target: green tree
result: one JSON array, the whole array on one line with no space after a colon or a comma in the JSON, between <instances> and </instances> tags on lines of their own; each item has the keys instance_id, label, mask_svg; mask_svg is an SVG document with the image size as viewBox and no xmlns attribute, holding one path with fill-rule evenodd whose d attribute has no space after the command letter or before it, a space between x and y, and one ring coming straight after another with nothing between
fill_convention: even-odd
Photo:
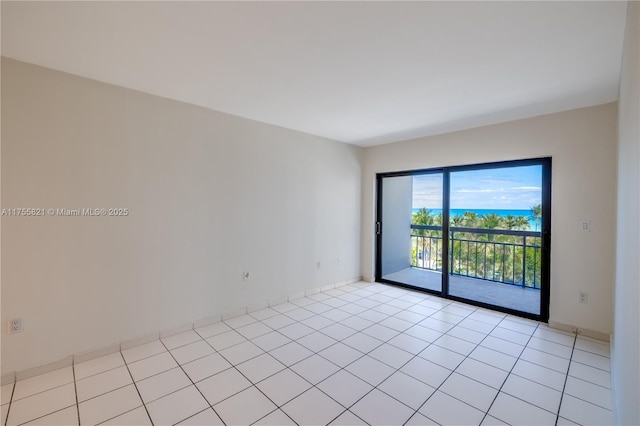
<instances>
[{"instance_id":1,"label":"green tree","mask_svg":"<svg viewBox=\"0 0 640 426\"><path fill-rule=\"evenodd\" d=\"M479 218L477 213L468 211L465 211L463 214L464 222L464 226L467 227L472 228L476 228L478 225Z\"/></svg>"},{"instance_id":2,"label":"green tree","mask_svg":"<svg viewBox=\"0 0 640 426\"><path fill-rule=\"evenodd\" d=\"M516 219L516 229L523 230L528 230L530 226L529 220L524 216L518 216Z\"/></svg>"},{"instance_id":3,"label":"green tree","mask_svg":"<svg viewBox=\"0 0 640 426\"><path fill-rule=\"evenodd\" d=\"M516 228L517 228L518 222L516 217L512 215L507 215L504 219L504 224L507 229L512 230Z\"/></svg>"},{"instance_id":4,"label":"green tree","mask_svg":"<svg viewBox=\"0 0 640 426\"><path fill-rule=\"evenodd\" d=\"M502 219L498 214L494 213L489 213L491 214L482 215L480 218L480 223L482 228L486 228L490 229L499 228L502 223Z\"/></svg>"},{"instance_id":5,"label":"green tree","mask_svg":"<svg viewBox=\"0 0 640 426\"><path fill-rule=\"evenodd\" d=\"M536 228L535 226L535 231L538 231L539 224L542 217L543 212L542 211L542 206L543 205L539 204L530 207L531 211L531 215L530 218L535 220Z\"/></svg>"}]
</instances>

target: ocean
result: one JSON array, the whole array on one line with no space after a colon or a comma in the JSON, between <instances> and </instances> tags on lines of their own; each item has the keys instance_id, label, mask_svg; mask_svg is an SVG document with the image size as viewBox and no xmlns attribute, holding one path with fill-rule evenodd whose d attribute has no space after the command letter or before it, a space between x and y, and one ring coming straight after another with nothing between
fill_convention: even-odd
<instances>
[{"instance_id":1,"label":"ocean","mask_svg":"<svg viewBox=\"0 0 640 426\"><path fill-rule=\"evenodd\" d=\"M530 226L530 230L535 230L536 226L535 220L531 218L531 209L458 209L450 209L450 217L457 215L462 215L466 212L473 212L480 216L488 214L495 213L502 217L510 216L523 216L528 219ZM428 209L433 216L442 213L442 209ZM413 213L419 212L420 208L413 208ZM538 231L540 228L540 223L538 226Z\"/></svg>"}]
</instances>

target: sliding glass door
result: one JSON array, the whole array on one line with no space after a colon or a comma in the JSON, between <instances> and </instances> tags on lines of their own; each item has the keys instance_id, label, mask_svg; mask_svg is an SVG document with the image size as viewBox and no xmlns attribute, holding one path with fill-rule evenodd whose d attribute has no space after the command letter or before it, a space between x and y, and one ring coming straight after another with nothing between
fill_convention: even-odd
<instances>
[{"instance_id":1,"label":"sliding glass door","mask_svg":"<svg viewBox=\"0 0 640 426\"><path fill-rule=\"evenodd\" d=\"M551 159L536 159L384 174L378 175L378 197L376 277L378 281L402 285L437 293L446 297L546 321L548 317L549 291L549 270Z\"/></svg>"}]
</instances>

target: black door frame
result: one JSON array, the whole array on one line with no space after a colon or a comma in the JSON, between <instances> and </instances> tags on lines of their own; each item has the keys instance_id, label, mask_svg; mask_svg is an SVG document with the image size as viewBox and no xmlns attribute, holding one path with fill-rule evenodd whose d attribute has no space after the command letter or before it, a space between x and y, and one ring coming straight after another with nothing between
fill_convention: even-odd
<instances>
[{"instance_id":1,"label":"black door frame","mask_svg":"<svg viewBox=\"0 0 640 426\"><path fill-rule=\"evenodd\" d=\"M548 322L549 316L550 287L551 213L551 173L552 157L546 157L464 165L381 173L376 174L376 211L375 230L376 238L375 251L375 281L399 286L437 295L441 297L493 310L544 322ZM450 201L450 176L452 172L500 168L520 167L531 165L542 165L542 204L544 213L542 217L541 240L541 303L539 315L515 310L508 308L453 296L449 294L449 273L442 273L442 286L440 292L422 288L382 278L382 186L383 179L388 177L411 176L441 173L443 177L442 200L443 228L442 226L443 253L449 253ZM442 258L442 271L449 271L449 255Z\"/></svg>"}]
</instances>

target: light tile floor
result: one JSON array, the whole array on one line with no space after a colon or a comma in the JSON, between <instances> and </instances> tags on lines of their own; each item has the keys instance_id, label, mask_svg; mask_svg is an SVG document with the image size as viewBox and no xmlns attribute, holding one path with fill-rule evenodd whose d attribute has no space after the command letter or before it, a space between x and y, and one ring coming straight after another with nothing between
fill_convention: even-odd
<instances>
[{"instance_id":1,"label":"light tile floor","mask_svg":"<svg viewBox=\"0 0 640 426\"><path fill-rule=\"evenodd\" d=\"M126 425L305 424L466 425L532 424L537 425L612 424L609 344L552 329L539 323L387 285L359 282L193 330L2 387L2 417L5 425L33 424L46 425L95 424Z\"/></svg>"}]
</instances>

